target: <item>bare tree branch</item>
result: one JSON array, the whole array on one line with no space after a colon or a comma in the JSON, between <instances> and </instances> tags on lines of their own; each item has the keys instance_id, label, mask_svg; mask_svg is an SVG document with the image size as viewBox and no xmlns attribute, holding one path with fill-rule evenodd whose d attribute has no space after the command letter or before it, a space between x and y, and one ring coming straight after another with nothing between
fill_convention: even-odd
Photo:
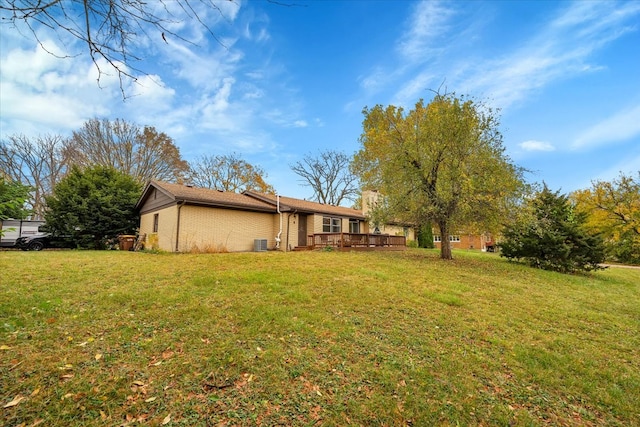
<instances>
[{"instance_id":1,"label":"bare tree branch","mask_svg":"<svg viewBox=\"0 0 640 427\"><path fill-rule=\"evenodd\" d=\"M330 150L320 152L317 158L308 153L303 159L290 166L291 170L302 178L300 181L305 185L312 188L314 192L313 199L323 204L338 205L347 200L355 201L359 195L360 191L358 183L358 177L350 171L351 158L344 153Z\"/></svg>"},{"instance_id":2,"label":"bare tree branch","mask_svg":"<svg viewBox=\"0 0 640 427\"><path fill-rule=\"evenodd\" d=\"M202 27L224 48L224 45L205 18L208 10L212 10L225 19L221 3L234 3L234 0L155 0L151 2L143 0L2 0L0 4L0 16L2 23L18 28L18 24L24 23L38 44L48 53L52 53L43 43L38 34L38 26L43 26L53 31L60 37L65 34L86 44L88 53L98 72L98 85L103 76L107 74L100 66L99 59L104 60L116 73L119 79L122 95L126 98L124 84L126 80L136 81L136 73L148 75L134 64L142 59L133 53L133 45L143 37L153 41L155 33L166 42L168 36L193 45L196 44L172 29L173 25L185 19L194 20ZM68 54L56 57L72 57Z\"/></svg>"}]
</instances>

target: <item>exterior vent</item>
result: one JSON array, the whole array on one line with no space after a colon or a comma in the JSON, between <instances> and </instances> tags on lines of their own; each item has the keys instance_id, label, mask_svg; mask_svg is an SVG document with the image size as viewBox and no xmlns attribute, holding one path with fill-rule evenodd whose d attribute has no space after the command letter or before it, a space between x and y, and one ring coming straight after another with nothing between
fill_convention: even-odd
<instances>
[{"instance_id":1,"label":"exterior vent","mask_svg":"<svg viewBox=\"0 0 640 427\"><path fill-rule=\"evenodd\" d=\"M267 251L267 239L255 239L254 242L254 251L256 252L260 252Z\"/></svg>"}]
</instances>

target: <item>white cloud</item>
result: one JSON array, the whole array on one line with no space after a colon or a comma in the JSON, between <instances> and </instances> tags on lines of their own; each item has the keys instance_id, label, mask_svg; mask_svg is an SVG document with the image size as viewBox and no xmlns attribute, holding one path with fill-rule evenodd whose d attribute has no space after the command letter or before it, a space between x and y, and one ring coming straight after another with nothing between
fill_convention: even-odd
<instances>
[{"instance_id":1,"label":"white cloud","mask_svg":"<svg viewBox=\"0 0 640 427\"><path fill-rule=\"evenodd\" d=\"M547 152L554 151L555 147L551 143L542 141L532 140L528 140L520 143L519 146L523 151L543 151Z\"/></svg>"},{"instance_id":2,"label":"white cloud","mask_svg":"<svg viewBox=\"0 0 640 427\"><path fill-rule=\"evenodd\" d=\"M636 106L626 109L620 111L614 115L598 123L587 129L578 136L572 145L573 149L590 148L628 140L640 135L640 104Z\"/></svg>"},{"instance_id":3,"label":"white cloud","mask_svg":"<svg viewBox=\"0 0 640 427\"><path fill-rule=\"evenodd\" d=\"M398 44L397 48L400 54L409 62L422 62L429 53L434 50L439 50L443 48L439 42L448 31L452 19L456 14L455 10L449 7L444 2L434 1L425 1L417 4L413 14L410 19L409 27Z\"/></svg>"},{"instance_id":4,"label":"white cloud","mask_svg":"<svg viewBox=\"0 0 640 427\"><path fill-rule=\"evenodd\" d=\"M480 92L494 99L497 104L503 108L526 98L533 92L555 81L586 72L597 72L604 67L589 62L591 55L606 44L635 29L626 24L640 13L640 3L634 2L623 3L611 2L575 2L561 12L550 24L535 35L521 48L494 61L490 61L487 65L468 75L460 85L475 93Z\"/></svg>"}]
</instances>

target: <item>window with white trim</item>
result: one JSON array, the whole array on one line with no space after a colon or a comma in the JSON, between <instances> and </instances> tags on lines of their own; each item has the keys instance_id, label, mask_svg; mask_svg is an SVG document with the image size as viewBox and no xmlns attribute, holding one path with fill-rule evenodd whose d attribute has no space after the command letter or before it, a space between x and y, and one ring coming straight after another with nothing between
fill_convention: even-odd
<instances>
[{"instance_id":1,"label":"window with white trim","mask_svg":"<svg viewBox=\"0 0 640 427\"><path fill-rule=\"evenodd\" d=\"M460 236L458 235L450 235L449 237L449 241L452 242L460 242ZM434 242L441 242L442 240L440 235L434 235Z\"/></svg>"},{"instance_id":2,"label":"window with white trim","mask_svg":"<svg viewBox=\"0 0 640 427\"><path fill-rule=\"evenodd\" d=\"M323 217L323 232L330 233L337 233L341 232L341 222L342 222L340 218L330 217Z\"/></svg>"},{"instance_id":3,"label":"window with white trim","mask_svg":"<svg viewBox=\"0 0 640 427\"><path fill-rule=\"evenodd\" d=\"M349 233L356 233L354 234L360 233L360 224L359 220L355 219L350 219L349 222Z\"/></svg>"}]
</instances>

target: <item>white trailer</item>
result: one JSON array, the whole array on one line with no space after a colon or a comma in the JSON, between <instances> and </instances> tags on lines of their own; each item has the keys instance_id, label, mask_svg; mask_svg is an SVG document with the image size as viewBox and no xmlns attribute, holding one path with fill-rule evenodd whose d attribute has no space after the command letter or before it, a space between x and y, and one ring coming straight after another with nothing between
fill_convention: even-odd
<instances>
[{"instance_id":1,"label":"white trailer","mask_svg":"<svg viewBox=\"0 0 640 427\"><path fill-rule=\"evenodd\" d=\"M2 234L0 238L0 247L10 247L14 246L16 240L20 237L25 236L29 236L41 233L43 232L38 229L45 224L45 221L37 220L17 220L10 219L1 221L2 227Z\"/></svg>"}]
</instances>

